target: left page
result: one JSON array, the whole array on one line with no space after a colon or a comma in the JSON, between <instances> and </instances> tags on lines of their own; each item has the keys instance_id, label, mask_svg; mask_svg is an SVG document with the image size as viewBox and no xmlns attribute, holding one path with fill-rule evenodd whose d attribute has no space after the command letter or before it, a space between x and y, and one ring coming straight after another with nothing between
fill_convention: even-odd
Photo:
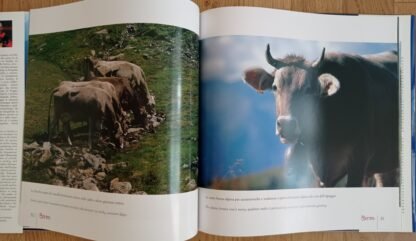
<instances>
[{"instance_id":1,"label":"left page","mask_svg":"<svg viewBox=\"0 0 416 241\"><path fill-rule=\"evenodd\" d=\"M18 217L20 193L22 148L24 104L25 80L26 44L28 27L28 13L22 12L12 12L8 13L1 13L0 18L0 119L0 218L0 233L22 233L22 228L18 223Z\"/></svg>"},{"instance_id":2,"label":"left page","mask_svg":"<svg viewBox=\"0 0 416 241\"><path fill-rule=\"evenodd\" d=\"M197 195L196 185L198 89L198 50L199 10L191 1L131 0L116 1L110 0L94 0L30 11L29 61L26 99L21 222L26 226L57 231L96 240L188 240L197 233Z\"/></svg>"}]
</instances>

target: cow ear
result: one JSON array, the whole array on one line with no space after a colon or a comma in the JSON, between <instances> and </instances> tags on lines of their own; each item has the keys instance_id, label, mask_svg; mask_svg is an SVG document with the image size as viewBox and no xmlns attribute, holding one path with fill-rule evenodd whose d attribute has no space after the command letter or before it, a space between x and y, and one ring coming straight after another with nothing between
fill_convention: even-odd
<instances>
[{"instance_id":1,"label":"cow ear","mask_svg":"<svg viewBox=\"0 0 416 241\"><path fill-rule=\"evenodd\" d=\"M331 96L337 93L340 88L340 83L338 79L334 76L328 73L326 73L319 76L318 79L320 83L321 91L321 95L324 96Z\"/></svg>"},{"instance_id":2,"label":"cow ear","mask_svg":"<svg viewBox=\"0 0 416 241\"><path fill-rule=\"evenodd\" d=\"M265 90L271 89L273 84L274 80L273 76L261 68L254 68L244 71L244 73L243 78L244 82L248 84L252 87L258 92L261 93Z\"/></svg>"}]
</instances>

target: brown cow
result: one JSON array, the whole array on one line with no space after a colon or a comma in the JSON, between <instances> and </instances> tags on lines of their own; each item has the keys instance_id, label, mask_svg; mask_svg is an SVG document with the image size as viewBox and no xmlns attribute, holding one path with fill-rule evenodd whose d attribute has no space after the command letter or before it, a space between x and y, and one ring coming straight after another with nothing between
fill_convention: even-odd
<instances>
[{"instance_id":1,"label":"brown cow","mask_svg":"<svg viewBox=\"0 0 416 241\"><path fill-rule=\"evenodd\" d=\"M49 128L49 133L51 133L51 129L58 125L59 121L63 122L64 132L69 144L72 145L71 137L70 122L78 122L87 121L89 125L89 147L92 148L92 136L95 129L102 130L103 125L105 127L110 136L119 148L123 148L123 130L121 125L122 117L121 109L118 102L117 96L113 93L109 92L105 89L93 85L98 83L82 84L76 84L66 81L58 87L53 90L51 96L51 100L53 97L54 107L54 119L52 123L52 128ZM110 85L114 88L110 83L101 83L97 81L102 86Z\"/></svg>"},{"instance_id":2,"label":"brown cow","mask_svg":"<svg viewBox=\"0 0 416 241\"><path fill-rule=\"evenodd\" d=\"M118 77L124 77L130 79L130 85L136 92L139 97L139 105L145 107L147 113L151 114L155 112L154 108L155 104L154 98L150 94L145 77L144 71L141 67L135 64L131 63L127 61L109 61L99 60L91 57L86 59L87 75L87 80L89 76L90 77L109 77L113 76Z\"/></svg>"},{"instance_id":3,"label":"brown cow","mask_svg":"<svg viewBox=\"0 0 416 241\"><path fill-rule=\"evenodd\" d=\"M347 187L367 186L369 177L374 177L378 186L397 186L396 175L399 164L399 84L397 67L398 59L397 52L392 51L374 55L361 56L342 53L335 53L325 54L325 48L317 61L311 63L300 56L289 55L280 59L273 58L267 45L266 52L266 58L269 64L276 68L271 74L262 69L256 68L245 70L244 79L251 87L260 92L269 90L273 92L276 104L276 125L275 130L282 143L291 145L291 152L286 159L289 161L296 160L295 166L300 165L304 167L299 169L305 170L306 162L311 165L314 173L320 180L322 186L333 187L343 178L347 176Z\"/></svg>"},{"instance_id":4,"label":"brown cow","mask_svg":"<svg viewBox=\"0 0 416 241\"><path fill-rule=\"evenodd\" d=\"M115 91L117 95L121 105L124 111L132 111L135 118L136 123L143 127L147 127L147 114L144 106L140 104L140 96L131 88L129 79L122 77L96 77L92 79L91 78L90 82L94 81L105 82L112 84L115 88Z\"/></svg>"}]
</instances>

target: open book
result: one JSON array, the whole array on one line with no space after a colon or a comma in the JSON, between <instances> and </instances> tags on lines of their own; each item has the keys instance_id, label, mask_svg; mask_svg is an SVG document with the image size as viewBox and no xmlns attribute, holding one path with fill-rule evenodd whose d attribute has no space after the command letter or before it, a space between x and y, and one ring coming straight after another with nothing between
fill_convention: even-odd
<instances>
[{"instance_id":1,"label":"open book","mask_svg":"<svg viewBox=\"0 0 416 241\"><path fill-rule=\"evenodd\" d=\"M29 13L9 13L0 15L0 78L2 82L0 89L0 232L20 232L22 227L47 229L98 240L184 240L193 237L198 231L227 236L252 236L314 231L345 230L380 232L410 232L414 230L412 221L415 168L412 148L414 128L414 107L413 16L349 16L314 14L248 7L226 7L199 13L198 7L190 1L134 0L90 0L55 7L33 10Z\"/></svg>"}]
</instances>

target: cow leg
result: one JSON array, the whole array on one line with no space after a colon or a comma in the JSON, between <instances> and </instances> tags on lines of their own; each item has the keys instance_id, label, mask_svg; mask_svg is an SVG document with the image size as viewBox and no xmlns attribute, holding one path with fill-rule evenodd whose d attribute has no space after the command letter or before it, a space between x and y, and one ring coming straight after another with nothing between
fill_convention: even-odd
<instances>
[{"instance_id":1,"label":"cow leg","mask_svg":"<svg viewBox=\"0 0 416 241\"><path fill-rule=\"evenodd\" d=\"M51 141L52 137L54 134L54 129L58 127L56 126L59 126L59 123L55 117L52 121L50 126L48 130L48 134L49 142Z\"/></svg>"},{"instance_id":2,"label":"cow leg","mask_svg":"<svg viewBox=\"0 0 416 241\"><path fill-rule=\"evenodd\" d=\"M369 180L370 178L366 175L365 175L362 182L362 187L369 187Z\"/></svg>"},{"instance_id":3,"label":"cow leg","mask_svg":"<svg viewBox=\"0 0 416 241\"><path fill-rule=\"evenodd\" d=\"M68 122L64 122L63 125L64 136L67 140L69 145L72 146L71 136L70 123Z\"/></svg>"},{"instance_id":4,"label":"cow leg","mask_svg":"<svg viewBox=\"0 0 416 241\"><path fill-rule=\"evenodd\" d=\"M376 182L376 187L394 187L398 186L397 179L397 171L395 168L394 170L382 173L378 173L374 174L374 178Z\"/></svg>"},{"instance_id":5,"label":"cow leg","mask_svg":"<svg viewBox=\"0 0 416 241\"><path fill-rule=\"evenodd\" d=\"M92 149L92 134L93 130L92 132L93 124L92 119L90 116L88 119L88 143L89 149Z\"/></svg>"},{"instance_id":6,"label":"cow leg","mask_svg":"<svg viewBox=\"0 0 416 241\"><path fill-rule=\"evenodd\" d=\"M374 174L374 176L376 187L382 187L384 186L382 176L383 175L379 173L375 173L377 174Z\"/></svg>"},{"instance_id":7,"label":"cow leg","mask_svg":"<svg viewBox=\"0 0 416 241\"><path fill-rule=\"evenodd\" d=\"M365 183L365 168L363 163L364 163L365 158L364 157L356 158L358 157L353 157L347 168L348 177L347 182L347 187L362 187L363 183L364 181Z\"/></svg>"},{"instance_id":8,"label":"cow leg","mask_svg":"<svg viewBox=\"0 0 416 241\"><path fill-rule=\"evenodd\" d=\"M123 149L124 148L123 131L121 124L118 121L116 124L116 127L117 125L116 130L117 130L115 136L115 137L120 148L121 149Z\"/></svg>"}]
</instances>

